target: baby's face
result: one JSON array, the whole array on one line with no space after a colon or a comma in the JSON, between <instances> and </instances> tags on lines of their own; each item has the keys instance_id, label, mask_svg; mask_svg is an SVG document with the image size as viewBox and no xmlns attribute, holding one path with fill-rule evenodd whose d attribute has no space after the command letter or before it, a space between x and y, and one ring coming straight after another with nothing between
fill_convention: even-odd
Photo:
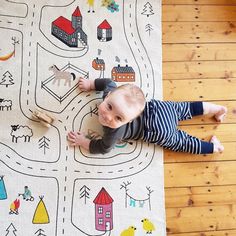
<instances>
[{"instance_id":1,"label":"baby's face","mask_svg":"<svg viewBox=\"0 0 236 236\"><path fill-rule=\"evenodd\" d=\"M126 100L122 93L122 91L117 91L114 93L109 94L99 106L98 109L98 119L100 123L104 126L106 126L112 128L118 128L123 125L126 124L134 119L138 115L139 111L136 106L130 106L130 105Z\"/></svg>"}]
</instances>

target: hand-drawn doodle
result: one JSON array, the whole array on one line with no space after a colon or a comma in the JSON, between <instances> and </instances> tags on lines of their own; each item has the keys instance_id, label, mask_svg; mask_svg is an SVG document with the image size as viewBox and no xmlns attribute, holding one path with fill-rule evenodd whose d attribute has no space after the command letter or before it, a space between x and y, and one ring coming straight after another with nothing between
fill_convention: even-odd
<instances>
[{"instance_id":1,"label":"hand-drawn doodle","mask_svg":"<svg viewBox=\"0 0 236 236\"><path fill-rule=\"evenodd\" d=\"M94 8L94 4L95 0L87 0L87 5L88 3L89 7L88 13L90 13L91 9L93 13L95 13Z\"/></svg>"},{"instance_id":2,"label":"hand-drawn doodle","mask_svg":"<svg viewBox=\"0 0 236 236\"><path fill-rule=\"evenodd\" d=\"M120 64L117 65L119 66L113 67L113 68L111 72L111 76L114 81L119 82L134 82L135 80L135 73L134 69L130 66L126 65L127 66L120 66Z\"/></svg>"},{"instance_id":3,"label":"hand-drawn doodle","mask_svg":"<svg viewBox=\"0 0 236 236\"><path fill-rule=\"evenodd\" d=\"M33 197L31 192L29 188L27 187L29 186L25 186L24 189L24 193L19 193L18 196L22 196L23 198L23 200L30 201L34 201L34 197Z\"/></svg>"},{"instance_id":4,"label":"hand-drawn doodle","mask_svg":"<svg viewBox=\"0 0 236 236\"><path fill-rule=\"evenodd\" d=\"M135 233L136 227L132 226L129 226L128 228L121 232L120 236L135 236Z\"/></svg>"},{"instance_id":5,"label":"hand-drawn doodle","mask_svg":"<svg viewBox=\"0 0 236 236\"><path fill-rule=\"evenodd\" d=\"M151 209L151 194L153 191L150 187L146 187L146 188L148 191L147 196L148 194L148 197L143 199L139 199L132 196L128 193L129 189L127 187L132 183L128 181L122 183L120 189L125 189L125 206L127 209L128 203L128 199L129 201L129 206L132 207L136 207L143 208L146 202L148 203L148 207L150 211Z\"/></svg>"},{"instance_id":6,"label":"hand-drawn doodle","mask_svg":"<svg viewBox=\"0 0 236 236\"><path fill-rule=\"evenodd\" d=\"M155 231L155 226L154 225L149 219L145 218L142 220L141 221L143 224L143 228L146 232L146 234L152 234L152 231Z\"/></svg>"},{"instance_id":7,"label":"hand-drawn doodle","mask_svg":"<svg viewBox=\"0 0 236 236\"><path fill-rule=\"evenodd\" d=\"M84 204L86 204L87 200L87 199L91 198L89 197L90 195L89 196L90 189L91 188L89 188L85 185L81 187L80 190L80 199L84 198L82 199L84 199Z\"/></svg>"},{"instance_id":8,"label":"hand-drawn doodle","mask_svg":"<svg viewBox=\"0 0 236 236\"><path fill-rule=\"evenodd\" d=\"M53 82L55 77L55 75L51 75L50 77L41 82L41 88L45 90L57 100L61 103L63 101L78 87L78 80L76 79L71 81L72 85L71 87L67 87L68 89L63 90L61 94L60 93L59 89L58 91L58 86L54 86ZM77 77L81 76L85 78L88 78L88 72L85 71L69 63L64 66L64 67L59 70L62 71L69 71L67 72L73 73L77 75Z\"/></svg>"},{"instance_id":9,"label":"hand-drawn doodle","mask_svg":"<svg viewBox=\"0 0 236 236\"><path fill-rule=\"evenodd\" d=\"M103 59L99 59L98 57L92 61L92 67L96 70L100 71L100 74L98 78L104 78L105 64L104 60Z\"/></svg>"},{"instance_id":10,"label":"hand-drawn doodle","mask_svg":"<svg viewBox=\"0 0 236 236\"><path fill-rule=\"evenodd\" d=\"M102 0L102 5L100 6L106 7L110 12L115 13L113 12L118 12L119 10L119 5L114 1L116 0Z\"/></svg>"},{"instance_id":11,"label":"hand-drawn doodle","mask_svg":"<svg viewBox=\"0 0 236 236\"><path fill-rule=\"evenodd\" d=\"M146 32L150 33L149 34L150 37L151 32L153 29L152 25L151 24L147 24L145 27Z\"/></svg>"},{"instance_id":12,"label":"hand-drawn doodle","mask_svg":"<svg viewBox=\"0 0 236 236\"><path fill-rule=\"evenodd\" d=\"M65 80L64 86L69 85L70 88L71 86L71 82L73 79L74 81L76 77L74 73L72 72L62 71L55 65L53 65L48 68L50 69L48 70L53 71L54 75L54 77L53 84L57 82L55 81L59 82L57 84L59 87L61 79L62 80Z\"/></svg>"},{"instance_id":13,"label":"hand-drawn doodle","mask_svg":"<svg viewBox=\"0 0 236 236\"><path fill-rule=\"evenodd\" d=\"M19 199L15 199L10 205L10 209L9 214L14 214L18 215L19 213L18 208L19 210L20 204L20 200Z\"/></svg>"},{"instance_id":14,"label":"hand-drawn doodle","mask_svg":"<svg viewBox=\"0 0 236 236\"><path fill-rule=\"evenodd\" d=\"M12 110L12 100L6 100L2 98L0 98L0 111L4 111L5 107L7 111Z\"/></svg>"},{"instance_id":15,"label":"hand-drawn doodle","mask_svg":"<svg viewBox=\"0 0 236 236\"><path fill-rule=\"evenodd\" d=\"M97 39L102 42L106 42L112 40L112 28L110 24L109 24L107 20L105 20L100 24L98 25L97 30Z\"/></svg>"},{"instance_id":16,"label":"hand-drawn doodle","mask_svg":"<svg viewBox=\"0 0 236 236\"><path fill-rule=\"evenodd\" d=\"M39 142L39 149L43 149L44 156L46 154L46 150L50 148L49 147L50 139L44 136L43 137L39 139L38 144Z\"/></svg>"},{"instance_id":17,"label":"hand-drawn doodle","mask_svg":"<svg viewBox=\"0 0 236 236\"><path fill-rule=\"evenodd\" d=\"M19 44L19 40L15 39L17 38L15 37L10 38L13 40L13 43L12 43L14 47L13 51L3 56L0 56L0 61L6 61L12 57L13 55L15 58L16 46L14 45Z\"/></svg>"},{"instance_id":18,"label":"hand-drawn doodle","mask_svg":"<svg viewBox=\"0 0 236 236\"><path fill-rule=\"evenodd\" d=\"M35 236L47 236L47 235L43 233L46 232L42 229L40 229L35 232Z\"/></svg>"},{"instance_id":19,"label":"hand-drawn doodle","mask_svg":"<svg viewBox=\"0 0 236 236\"><path fill-rule=\"evenodd\" d=\"M12 39L13 43L12 43L14 47L14 51L13 49L14 54L13 54L15 58L16 46L16 44L19 44L19 40L15 39L17 38L15 37L10 38Z\"/></svg>"},{"instance_id":20,"label":"hand-drawn doodle","mask_svg":"<svg viewBox=\"0 0 236 236\"><path fill-rule=\"evenodd\" d=\"M44 196L39 196L40 200L36 208L32 221L33 224L46 224L50 223L50 221L47 209L46 208L45 204L43 200Z\"/></svg>"},{"instance_id":21,"label":"hand-drawn doodle","mask_svg":"<svg viewBox=\"0 0 236 236\"><path fill-rule=\"evenodd\" d=\"M113 228L113 207L112 209L113 200L106 190L104 189L106 188L102 188L96 197L93 202L95 205L95 226L97 230L102 231L111 231Z\"/></svg>"},{"instance_id":22,"label":"hand-drawn doodle","mask_svg":"<svg viewBox=\"0 0 236 236\"><path fill-rule=\"evenodd\" d=\"M14 49L12 52L7 54L8 55L0 56L0 61L5 61L11 58L15 53Z\"/></svg>"},{"instance_id":23,"label":"hand-drawn doodle","mask_svg":"<svg viewBox=\"0 0 236 236\"><path fill-rule=\"evenodd\" d=\"M12 222L7 228L6 230L7 234L4 236L17 236L15 232L17 231L14 225L13 224Z\"/></svg>"},{"instance_id":24,"label":"hand-drawn doodle","mask_svg":"<svg viewBox=\"0 0 236 236\"><path fill-rule=\"evenodd\" d=\"M82 15L80 10L78 6L77 6L73 13L71 17L71 21L66 18L62 16L59 17L55 20L52 23L51 33L57 38L68 46L71 47L79 47L78 42L82 43L80 44L86 47L87 43L87 34L83 31L82 24Z\"/></svg>"},{"instance_id":25,"label":"hand-drawn doodle","mask_svg":"<svg viewBox=\"0 0 236 236\"><path fill-rule=\"evenodd\" d=\"M10 135L12 136L12 142L16 142L17 144L18 138L24 138L24 142L30 142L31 137L33 136L33 132L31 128L27 126L17 125L11 125L12 130L11 131Z\"/></svg>"},{"instance_id":26,"label":"hand-drawn doodle","mask_svg":"<svg viewBox=\"0 0 236 236\"><path fill-rule=\"evenodd\" d=\"M143 12L140 14L145 15L148 17L149 17L149 16L154 14L153 10L153 6L149 3L151 2L148 2L144 5Z\"/></svg>"},{"instance_id":27,"label":"hand-drawn doodle","mask_svg":"<svg viewBox=\"0 0 236 236\"><path fill-rule=\"evenodd\" d=\"M3 74L2 81L1 83L0 81L0 85L5 85L7 88L9 85L13 85L14 84L12 76L13 78L13 75L8 71L7 71Z\"/></svg>"},{"instance_id":28,"label":"hand-drawn doodle","mask_svg":"<svg viewBox=\"0 0 236 236\"><path fill-rule=\"evenodd\" d=\"M0 176L0 200L4 200L7 199L7 194L5 185L4 180L4 178L3 180L4 176Z\"/></svg>"}]
</instances>

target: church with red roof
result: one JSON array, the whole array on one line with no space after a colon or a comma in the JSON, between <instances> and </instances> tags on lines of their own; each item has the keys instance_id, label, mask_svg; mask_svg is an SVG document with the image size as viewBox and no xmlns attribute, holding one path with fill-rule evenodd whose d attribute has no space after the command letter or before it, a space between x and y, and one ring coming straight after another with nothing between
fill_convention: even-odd
<instances>
[{"instance_id":1,"label":"church with red roof","mask_svg":"<svg viewBox=\"0 0 236 236\"><path fill-rule=\"evenodd\" d=\"M96 197L93 202L95 205L95 224L96 230L103 231L109 231L113 229L113 210L112 206L113 200L106 190L104 189L106 188L102 188Z\"/></svg>"},{"instance_id":2,"label":"church with red roof","mask_svg":"<svg viewBox=\"0 0 236 236\"><path fill-rule=\"evenodd\" d=\"M53 35L68 46L71 47L78 47L79 43L83 45L83 46L87 45L87 36L85 32L83 31L82 26L82 16L79 7L77 6L73 13L72 12L71 21L66 18L62 16L58 17L57 19L53 21L51 27L51 31L52 35Z\"/></svg>"}]
</instances>

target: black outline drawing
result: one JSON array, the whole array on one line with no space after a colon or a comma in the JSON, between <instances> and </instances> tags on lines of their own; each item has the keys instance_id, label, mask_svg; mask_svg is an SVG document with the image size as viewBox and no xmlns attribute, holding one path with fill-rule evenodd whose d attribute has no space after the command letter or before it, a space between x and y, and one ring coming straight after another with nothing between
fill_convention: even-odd
<instances>
[{"instance_id":1,"label":"black outline drawing","mask_svg":"<svg viewBox=\"0 0 236 236\"><path fill-rule=\"evenodd\" d=\"M122 183L120 189L124 189L125 191L125 206L127 209L128 205L128 198L130 201L130 208L131 206L131 201L132 203L132 207L135 207L136 202L140 203L139 204L139 207L143 207L145 202L148 201L149 210L151 211L151 193L154 191L150 189L152 188L146 186L147 192L148 190L147 196L148 194L148 197L143 199L138 199L132 196L128 193L129 189L126 187L132 183L128 181L127 182L123 182L123 185Z\"/></svg>"}]
</instances>

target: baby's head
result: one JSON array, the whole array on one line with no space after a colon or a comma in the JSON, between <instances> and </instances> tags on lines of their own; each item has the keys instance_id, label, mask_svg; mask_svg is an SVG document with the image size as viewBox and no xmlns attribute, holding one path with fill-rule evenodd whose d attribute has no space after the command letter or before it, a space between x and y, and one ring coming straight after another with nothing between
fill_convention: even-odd
<instances>
[{"instance_id":1,"label":"baby's head","mask_svg":"<svg viewBox=\"0 0 236 236\"><path fill-rule=\"evenodd\" d=\"M103 102L100 104L98 109L99 121L102 125L112 128L118 128L123 125L131 121L137 117L143 112L146 102L145 97L141 89L137 86L133 84L125 84L118 87L107 95Z\"/></svg>"}]
</instances>

